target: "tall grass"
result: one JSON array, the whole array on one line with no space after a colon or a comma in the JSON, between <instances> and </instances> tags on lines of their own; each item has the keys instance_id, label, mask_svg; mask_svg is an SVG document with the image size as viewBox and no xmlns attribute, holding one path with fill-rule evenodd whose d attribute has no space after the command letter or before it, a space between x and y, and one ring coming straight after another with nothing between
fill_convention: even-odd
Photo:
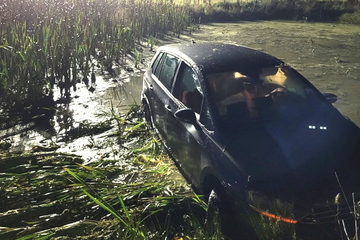
<instances>
[{"instance_id":1,"label":"tall grass","mask_svg":"<svg viewBox=\"0 0 360 240\"><path fill-rule=\"evenodd\" d=\"M328 0L323 1L317 0L313 1L305 0L253 0L245 1L225 0L221 1L217 0L196 2L195 0L191 2L191 7L193 14L193 18L197 19L201 18L202 22L215 21L253 20L275 20L280 19L310 21L338 21L343 14L358 11L360 4L358 1L347 0L343 1L334 1ZM348 19L353 22L356 18L356 14Z\"/></svg>"},{"instance_id":2,"label":"tall grass","mask_svg":"<svg viewBox=\"0 0 360 240\"><path fill-rule=\"evenodd\" d=\"M68 97L72 88L76 90L76 81L82 78L86 80L97 62L107 70L111 70L114 61L120 59L128 52L133 50L136 43L148 38L160 37L170 31L178 35L190 22L189 11L185 6L171 5L165 1L115 0L92 0L88 1L72 0L67 1L45 0L27 0L19 1L5 0L0 3L0 97L1 105L9 109L27 107L31 105L42 105L41 100L46 96L52 96L52 87L57 83L61 89L63 95Z\"/></svg>"},{"instance_id":3,"label":"tall grass","mask_svg":"<svg viewBox=\"0 0 360 240\"><path fill-rule=\"evenodd\" d=\"M159 38L170 32L176 36L195 19L196 24L200 21L216 21L266 19L337 20L342 13L355 11L360 4L352 4L348 1L340 2L335 1L279 0L227 1L195 1L125 0L91 0L87 1L75 0L64 1L48 0L24 0L20 1L4 0L0 2L0 105L5 109L27 109L31 116L37 116L53 106L52 95L54 84L59 86L64 97L69 97L72 90L76 92L76 83L83 79L85 83L89 80L89 75L97 65L110 72L115 61L120 63L126 54L134 50L136 42L147 41L153 46L153 39ZM342 16L342 21L351 22L357 22L356 14Z\"/></svg>"},{"instance_id":4,"label":"tall grass","mask_svg":"<svg viewBox=\"0 0 360 240\"><path fill-rule=\"evenodd\" d=\"M172 161L163 151L160 142L148 130L146 126L138 117L138 106L132 108L129 113L116 117L116 113L107 115L118 128L117 134L112 133L107 137L109 141L95 147L106 148L108 144L113 145L112 139L117 137L119 143L137 141L137 147L124 149L123 160L109 157L85 165L83 160L80 156L50 152L36 152L23 155L9 155L0 153L0 239L48 239L52 237L60 239L80 238L89 239L103 239L107 238L122 239L176 239L175 235L181 236L185 239L221 239L220 236L203 237L204 233L201 216L205 213L205 205L199 197L191 191L186 181L175 181L177 172L176 168Z\"/></svg>"},{"instance_id":5,"label":"tall grass","mask_svg":"<svg viewBox=\"0 0 360 240\"><path fill-rule=\"evenodd\" d=\"M343 14L340 18L340 21L343 23L360 24L360 9L359 11L351 13L347 13Z\"/></svg>"}]
</instances>

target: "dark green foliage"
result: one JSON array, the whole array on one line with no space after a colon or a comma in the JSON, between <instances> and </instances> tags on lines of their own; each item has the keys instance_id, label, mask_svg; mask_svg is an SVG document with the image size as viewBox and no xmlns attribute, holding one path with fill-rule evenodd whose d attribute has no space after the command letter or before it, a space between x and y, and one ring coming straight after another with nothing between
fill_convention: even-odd
<instances>
[{"instance_id":1,"label":"dark green foliage","mask_svg":"<svg viewBox=\"0 0 360 240\"><path fill-rule=\"evenodd\" d=\"M202 236L203 230L197 216L204 216L204 203L197 195L193 193L184 181L178 181L174 184L177 171L172 161L163 152L160 142L151 134L144 123L138 121L139 107L134 105L129 113L115 119L116 115L112 113L110 121L118 121L118 131L119 142L125 141L142 143L138 148L124 150L125 160L108 158L85 165L84 161L80 156L51 152L45 152L39 147L34 147L32 153L18 155L0 154L0 239L6 239L76 239L162 239L167 238L172 239L175 234L184 234L184 236ZM84 123L82 128L88 132L97 132L97 126L91 131L91 126ZM182 219L186 214L186 221Z\"/></svg>"},{"instance_id":2,"label":"dark green foliage","mask_svg":"<svg viewBox=\"0 0 360 240\"><path fill-rule=\"evenodd\" d=\"M0 7L0 107L10 110L28 108L38 109L52 106L43 106L42 101L47 96L52 97L52 90L55 84L59 85L62 95L68 98L72 87L75 91L76 80L80 78L87 79L95 64L99 63L105 70L111 71L114 60L118 62L129 52L133 51L135 44L150 36L160 37L172 30L177 36L190 23L189 12L186 7L159 1L130 1L122 0L112 1L108 0L104 1L97 0L85 1L72 0L68 1L42 0L27 0L21 1L3 0ZM32 116L38 114L31 112Z\"/></svg>"},{"instance_id":3,"label":"dark green foliage","mask_svg":"<svg viewBox=\"0 0 360 240\"><path fill-rule=\"evenodd\" d=\"M220 1L210 5L197 6L192 8L193 18L198 20L200 16L203 22L212 21L222 21L245 20L276 20L281 19L320 21L338 21L341 15L345 13L350 13L356 11L359 7L359 2L341 1L321 1L299 0L266 0L258 1L255 0L251 1L240 1L236 2L232 1Z\"/></svg>"},{"instance_id":4,"label":"dark green foliage","mask_svg":"<svg viewBox=\"0 0 360 240\"><path fill-rule=\"evenodd\" d=\"M343 23L360 24L360 11L356 11L358 12L351 13L347 13L343 14L340 18L340 21Z\"/></svg>"}]
</instances>

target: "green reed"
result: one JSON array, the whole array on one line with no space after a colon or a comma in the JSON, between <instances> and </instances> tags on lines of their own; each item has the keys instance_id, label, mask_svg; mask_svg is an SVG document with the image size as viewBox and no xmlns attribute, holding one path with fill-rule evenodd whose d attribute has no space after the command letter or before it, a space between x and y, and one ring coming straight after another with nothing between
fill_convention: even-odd
<instances>
[{"instance_id":1,"label":"green reed","mask_svg":"<svg viewBox=\"0 0 360 240\"><path fill-rule=\"evenodd\" d=\"M204 238L204 230L199 216L204 215L206 204L195 194L190 189L184 180L175 182L176 168L171 159L165 154L159 141L152 135L144 122L140 122L137 116L139 107L133 107L129 113L118 117L121 121L118 134L119 142L126 141L131 142L135 140L140 144L135 148L124 150L125 162L108 157L85 165L83 160L80 156L53 152L36 152L19 155L0 155L0 239L47 239L51 237L66 238L73 238L82 236L95 239L113 236L118 239L163 239L176 233L184 235L184 239L221 239L220 236ZM111 140L96 147L106 148L107 144L114 144ZM117 121L113 116L107 115L115 125ZM86 131L90 134L95 131Z\"/></svg>"},{"instance_id":2,"label":"green reed","mask_svg":"<svg viewBox=\"0 0 360 240\"><path fill-rule=\"evenodd\" d=\"M104 69L111 71L114 61L118 61L135 48L135 44L141 43L150 37L160 37L170 31L179 34L190 22L189 12L185 6L171 5L165 1L115 0L98 0L82 1L74 0L66 1L44 0L26 0L20 1L4 0L0 5L0 96L3 107L11 108L24 106L35 103L43 98L44 94L51 95L52 89L56 81L65 95L69 95L72 86L76 91L75 83L77 79L87 78L96 65L100 64Z\"/></svg>"}]
</instances>

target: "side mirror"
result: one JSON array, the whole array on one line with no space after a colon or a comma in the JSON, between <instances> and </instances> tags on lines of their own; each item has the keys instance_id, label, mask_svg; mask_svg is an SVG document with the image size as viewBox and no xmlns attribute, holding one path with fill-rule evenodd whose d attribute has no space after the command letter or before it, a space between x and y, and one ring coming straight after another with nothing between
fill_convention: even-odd
<instances>
[{"instance_id":1,"label":"side mirror","mask_svg":"<svg viewBox=\"0 0 360 240\"><path fill-rule=\"evenodd\" d=\"M337 100L337 96L335 94L329 93L323 93L322 95L331 103L335 103Z\"/></svg>"},{"instance_id":2,"label":"side mirror","mask_svg":"<svg viewBox=\"0 0 360 240\"><path fill-rule=\"evenodd\" d=\"M196 122L196 118L195 114L193 110L189 108L184 108L186 109L181 109L175 112L174 117L175 115L175 118L181 121L188 123L195 124Z\"/></svg>"}]
</instances>

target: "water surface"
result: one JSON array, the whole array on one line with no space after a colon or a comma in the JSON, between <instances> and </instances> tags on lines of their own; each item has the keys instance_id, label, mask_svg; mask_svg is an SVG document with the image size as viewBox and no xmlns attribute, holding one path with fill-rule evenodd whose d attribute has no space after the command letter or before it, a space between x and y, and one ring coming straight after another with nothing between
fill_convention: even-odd
<instances>
[{"instance_id":1,"label":"water surface","mask_svg":"<svg viewBox=\"0 0 360 240\"><path fill-rule=\"evenodd\" d=\"M347 24L329 23L320 23L285 21L258 21L256 22L216 23L212 24L202 25L200 30L193 33L192 38L197 42L204 42L213 41L234 43L258 49L275 56L279 58L295 68L311 82L322 92L329 92L338 95L338 100L334 105L341 113L349 117L360 127L360 26Z\"/></svg>"}]
</instances>

